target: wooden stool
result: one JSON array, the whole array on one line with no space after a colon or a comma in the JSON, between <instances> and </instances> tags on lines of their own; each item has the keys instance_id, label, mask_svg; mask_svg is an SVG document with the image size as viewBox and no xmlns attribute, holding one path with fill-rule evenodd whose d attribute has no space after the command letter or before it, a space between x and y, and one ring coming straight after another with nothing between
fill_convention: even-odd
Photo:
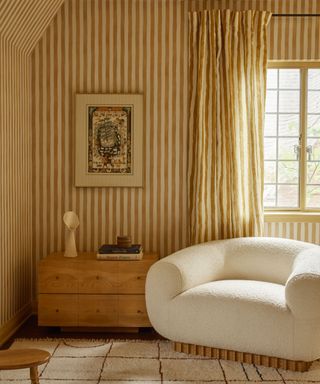
<instances>
[{"instance_id":1,"label":"wooden stool","mask_svg":"<svg viewBox=\"0 0 320 384\"><path fill-rule=\"evenodd\" d=\"M40 384L38 373L38 366L44 364L49 360L51 356L49 352L43 350L35 349L19 349L15 350L6 350L0 351L0 370L12 370L19 369L30 368L30 377L32 384Z\"/></svg>"}]
</instances>

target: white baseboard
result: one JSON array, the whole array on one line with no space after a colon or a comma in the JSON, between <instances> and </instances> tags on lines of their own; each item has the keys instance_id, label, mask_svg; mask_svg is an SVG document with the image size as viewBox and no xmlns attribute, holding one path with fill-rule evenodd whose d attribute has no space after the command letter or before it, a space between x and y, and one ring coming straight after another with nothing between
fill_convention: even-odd
<instances>
[{"instance_id":1,"label":"white baseboard","mask_svg":"<svg viewBox=\"0 0 320 384\"><path fill-rule=\"evenodd\" d=\"M2 326L0 328L0 346L4 344L17 330L23 323L32 313L32 307L31 303L27 303L19 312L16 313L14 317L7 322Z\"/></svg>"}]
</instances>

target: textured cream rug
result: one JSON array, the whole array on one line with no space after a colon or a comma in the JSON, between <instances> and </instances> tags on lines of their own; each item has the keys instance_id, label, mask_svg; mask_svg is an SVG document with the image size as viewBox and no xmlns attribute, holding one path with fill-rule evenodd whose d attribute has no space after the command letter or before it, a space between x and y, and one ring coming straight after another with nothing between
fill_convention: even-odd
<instances>
[{"instance_id":1,"label":"textured cream rug","mask_svg":"<svg viewBox=\"0 0 320 384\"><path fill-rule=\"evenodd\" d=\"M10 348L40 348L49 351L52 355L50 362L39 367L41 384L105 384L109 383L120 384L172 383L179 384L213 383L220 384L266 383L271 384L288 383L292 384L311 383L320 383L320 362L315 362L308 373L299 373L258 366L191 356L174 352L169 341L117 340L83 340L65 339L31 340L21 339L15 341ZM0 384L8 383L30 384L28 370L21 370L17 371L0 371Z\"/></svg>"}]
</instances>

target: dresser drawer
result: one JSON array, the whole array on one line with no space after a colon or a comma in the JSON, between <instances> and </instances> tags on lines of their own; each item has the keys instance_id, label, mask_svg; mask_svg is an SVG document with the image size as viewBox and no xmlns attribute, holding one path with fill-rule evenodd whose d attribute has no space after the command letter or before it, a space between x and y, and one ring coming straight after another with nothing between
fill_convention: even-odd
<instances>
[{"instance_id":1,"label":"dresser drawer","mask_svg":"<svg viewBox=\"0 0 320 384\"><path fill-rule=\"evenodd\" d=\"M55 326L78 326L78 295L68 294L40 294L38 304L38 325Z\"/></svg>"},{"instance_id":2,"label":"dresser drawer","mask_svg":"<svg viewBox=\"0 0 320 384\"><path fill-rule=\"evenodd\" d=\"M83 293L90 294L92 293L97 294L118 293L118 263L111 261L91 261L89 262L83 262L79 263L78 267L79 285L79 293Z\"/></svg>"},{"instance_id":3,"label":"dresser drawer","mask_svg":"<svg viewBox=\"0 0 320 384\"><path fill-rule=\"evenodd\" d=\"M42 261L39 265L39 283L39 293L78 293L78 273L75 262L66 259L61 262L54 261L46 262Z\"/></svg>"},{"instance_id":4,"label":"dresser drawer","mask_svg":"<svg viewBox=\"0 0 320 384\"><path fill-rule=\"evenodd\" d=\"M151 325L147 313L145 299L145 295L119 295L119 321L117 325L125 327L150 327Z\"/></svg>"},{"instance_id":5,"label":"dresser drawer","mask_svg":"<svg viewBox=\"0 0 320 384\"><path fill-rule=\"evenodd\" d=\"M79 326L118 326L118 297L115 295L79 295Z\"/></svg>"},{"instance_id":6,"label":"dresser drawer","mask_svg":"<svg viewBox=\"0 0 320 384\"><path fill-rule=\"evenodd\" d=\"M154 261L148 260L142 260L137 262L135 261L123 261L119 262L119 282L118 293L127 294L144 294L145 290L145 286L146 276L149 269Z\"/></svg>"}]
</instances>

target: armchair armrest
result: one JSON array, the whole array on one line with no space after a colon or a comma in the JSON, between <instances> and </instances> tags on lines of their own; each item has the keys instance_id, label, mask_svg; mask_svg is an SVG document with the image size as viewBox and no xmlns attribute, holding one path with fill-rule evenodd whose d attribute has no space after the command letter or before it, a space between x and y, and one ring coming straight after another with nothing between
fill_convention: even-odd
<instances>
[{"instance_id":1,"label":"armchair armrest","mask_svg":"<svg viewBox=\"0 0 320 384\"><path fill-rule=\"evenodd\" d=\"M286 283L285 294L287 304L293 313L297 318L310 320L320 318L320 254L318 249L309 249L302 252L297 256L293 265L293 270Z\"/></svg>"},{"instance_id":2,"label":"armchair armrest","mask_svg":"<svg viewBox=\"0 0 320 384\"><path fill-rule=\"evenodd\" d=\"M146 301L148 314L151 322L154 327L160 334L165 335L167 334L166 330L169 328L168 307L171 301L174 297L187 290L198 285L221 278L224 264L224 248L219 246L219 242L201 244L184 249L164 258L152 265L147 275L146 284Z\"/></svg>"}]
</instances>

